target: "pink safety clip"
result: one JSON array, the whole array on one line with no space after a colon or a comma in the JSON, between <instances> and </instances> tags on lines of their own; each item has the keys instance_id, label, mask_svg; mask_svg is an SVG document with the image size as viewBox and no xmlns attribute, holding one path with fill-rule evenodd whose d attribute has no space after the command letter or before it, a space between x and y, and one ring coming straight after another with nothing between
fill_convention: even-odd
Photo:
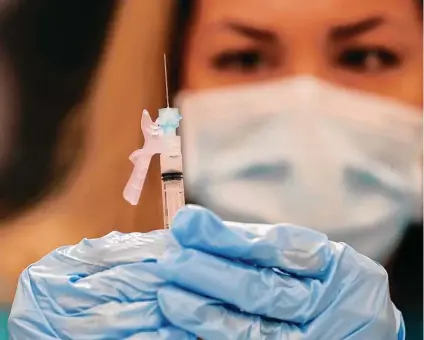
<instances>
[{"instance_id":1,"label":"pink safety clip","mask_svg":"<svg viewBox=\"0 0 424 340\"><path fill-rule=\"evenodd\" d=\"M124 198L132 205L137 205L139 201L148 170L152 157L156 154L162 154L163 146L161 135L161 131L157 123L153 122L148 111L144 109L141 121L141 129L144 136L144 147L135 151L129 156L130 161L134 164L134 168L129 180L123 191Z\"/></svg>"}]
</instances>

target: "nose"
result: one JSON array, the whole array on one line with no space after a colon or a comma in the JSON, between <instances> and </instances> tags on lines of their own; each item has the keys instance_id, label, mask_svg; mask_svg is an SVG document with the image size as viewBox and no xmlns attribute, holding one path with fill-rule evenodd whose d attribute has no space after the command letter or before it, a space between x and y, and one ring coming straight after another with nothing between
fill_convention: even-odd
<instances>
[{"instance_id":1,"label":"nose","mask_svg":"<svg viewBox=\"0 0 424 340\"><path fill-rule=\"evenodd\" d=\"M288 61L287 66L286 74L290 77L301 76L309 76L317 78L326 79L331 78L330 74L327 72L325 64L318 58L320 57L313 57L318 53L295 53L299 56L294 56Z\"/></svg>"},{"instance_id":2,"label":"nose","mask_svg":"<svg viewBox=\"0 0 424 340\"><path fill-rule=\"evenodd\" d=\"M302 39L297 39L290 44L291 48L287 50L285 65L285 71L286 75L291 77L298 76L310 76L327 80L331 79L331 73L328 66L328 61L326 60L325 45L325 41L310 37L309 40L307 36L302 36Z\"/></svg>"}]
</instances>

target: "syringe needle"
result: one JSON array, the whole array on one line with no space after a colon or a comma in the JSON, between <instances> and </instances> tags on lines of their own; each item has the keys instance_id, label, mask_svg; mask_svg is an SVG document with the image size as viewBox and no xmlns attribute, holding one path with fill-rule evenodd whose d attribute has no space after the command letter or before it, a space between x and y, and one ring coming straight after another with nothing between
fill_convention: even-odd
<instances>
[{"instance_id":1,"label":"syringe needle","mask_svg":"<svg viewBox=\"0 0 424 340\"><path fill-rule=\"evenodd\" d=\"M167 106L169 109L169 100L168 85L167 68L166 55L164 52L164 64L165 78L166 94Z\"/></svg>"}]
</instances>

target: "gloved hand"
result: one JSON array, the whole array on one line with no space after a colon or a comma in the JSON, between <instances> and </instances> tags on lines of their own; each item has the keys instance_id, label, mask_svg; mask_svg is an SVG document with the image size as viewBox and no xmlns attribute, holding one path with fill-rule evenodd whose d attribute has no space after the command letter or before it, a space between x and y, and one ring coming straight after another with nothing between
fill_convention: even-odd
<instances>
[{"instance_id":1,"label":"gloved hand","mask_svg":"<svg viewBox=\"0 0 424 340\"><path fill-rule=\"evenodd\" d=\"M21 276L9 322L10 339L16 340L37 339L68 339L77 340L117 339L158 340L169 339L194 340L194 336L169 324L160 312L157 301L157 289L164 284L162 280L150 273L149 269L164 251L168 243L169 233L161 231L147 234L128 234L112 233L103 238L92 240L85 240L75 246L60 248L25 270Z\"/></svg>"},{"instance_id":2,"label":"gloved hand","mask_svg":"<svg viewBox=\"0 0 424 340\"><path fill-rule=\"evenodd\" d=\"M116 232L98 240L86 240L76 246L60 248L29 268L22 274L9 323L11 339L159 339L195 339L193 333L207 339L233 340L246 339L343 339L397 339L395 330L399 329L399 339L404 339L402 316L392 305L388 296L386 274L378 265L356 253L349 247L328 242L324 235L305 229L288 226L260 226L237 224L225 224L206 210L198 208L186 208L175 219L173 234L183 247L175 248L164 232L125 235ZM167 259L156 263L158 259L168 247ZM167 287L157 275L175 284ZM162 310L158 309L157 296Z\"/></svg>"},{"instance_id":3,"label":"gloved hand","mask_svg":"<svg viewBox=\"0 0 424 340\"><path fill-rule=\"evenodd\" d=\"M404 339L404 328L402 316L392 303L389 295L387 274L382 266L357 253L347 245L330 242L323 234L304 228L288 225L252 225L224 222L203 208L192 207L183 209L174 220L172 232L182 247L178 250L168 251L165 260L158 263L157 273L172 284L159 289L158 299L163 313L173 324L197 335L206 340L261 340L330 339L387 340Z\"/></svg>"}]
</instances>

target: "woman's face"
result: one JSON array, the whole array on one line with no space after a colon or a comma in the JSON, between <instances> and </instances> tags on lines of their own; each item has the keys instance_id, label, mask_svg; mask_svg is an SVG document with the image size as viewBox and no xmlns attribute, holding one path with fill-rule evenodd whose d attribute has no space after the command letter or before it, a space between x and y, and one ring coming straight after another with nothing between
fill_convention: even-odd
<instances>
[{"instance_id":1,"label":"woman's face","mask_svg":"<svg viewBox=\"0 0 424 340\"><path fill-rule=\"evenodd\" d=\"M396 98L417 106L422 106L422 26L421 15L417 0L325 0L304 2L297 0L197 0L193 22L190 27L187 47L184 57L183 89L198 90L236 84L249 83L299 75L311 75L337 84Z\"/></svg>"}]
</instances>

